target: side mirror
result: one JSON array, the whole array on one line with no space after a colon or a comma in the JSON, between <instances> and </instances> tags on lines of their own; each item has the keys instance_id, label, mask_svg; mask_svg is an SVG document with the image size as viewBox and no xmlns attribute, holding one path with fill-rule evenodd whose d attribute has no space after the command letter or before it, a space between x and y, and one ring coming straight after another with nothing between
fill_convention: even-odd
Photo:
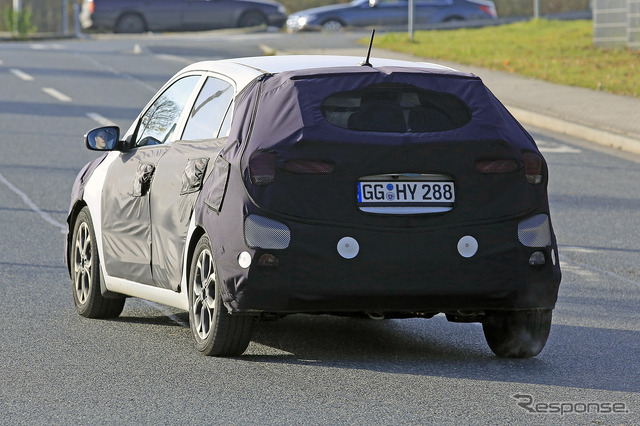
<instances>
[{"instance_id":1,"label":"side mirror","mask_svg":"<svg viewBox=\"0 0 640 426\"><path fill-rule=\"evenodd\" d=\"M88 132L84 137L86 147L91 150L102 151L111 151L117 149L120 135L120 131L119 127L113 126L107 126L94 129Z\"/></svg>"},{"instance_id":2,"label":"side mirror","mask_svg":"<svg viewBox=\"0 0 640 426\"><path fill-rule=\"evenodd\" d=\"M369 6L372 8L377 6L379 2L379 0L369 0Z\"/></svg>"}]
</instances>

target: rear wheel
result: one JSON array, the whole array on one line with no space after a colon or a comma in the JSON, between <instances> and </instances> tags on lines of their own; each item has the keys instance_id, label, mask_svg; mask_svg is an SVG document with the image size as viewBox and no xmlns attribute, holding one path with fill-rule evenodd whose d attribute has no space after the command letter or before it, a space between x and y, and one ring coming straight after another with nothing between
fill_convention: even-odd
<instances>
[{"instance_id":1,"label":"rear wheel","mask_svg":"<svg viewBox=\"0 0 640 426\"><path fill-rule=\"evenodd\" d=\"M257 26L266 25L266 20L263 14L259 12L255 11L250 11L243 14L240 18L238 22L238 27L253 27Z\"/></svg>"},{"instance_id":2,"label":"rear wheel","mask_svg":"<svg viewBox=\"0 0 640 426\"><path fill-rule=\"evenodd\" d=\"M119 316L124 307L126 297L107 298L101 295L100 284L100 265L94 229L88 208L84 207L76 218L71 249L71 269L73 288L73 297L77 312L82 316L89 318L114 318Z\"/></svg>"},{"instance_id":3,"label":"rear wheel","mask_svg":"<svg viewBox=\"0 0 640 426\"><path fill-rule=\"evenodd\" d=\"M538 355L545 346L550 330L552 319L552 309L538 310L493 312L483 322L483 329L487 343L493 352L499 357L512 358L528 358Z\"/></svg>"},{"instance_id":4,"label":"rear wheel","mask_svg":"<svg viewBox=\"0 0 640 426\"><path fill-rule=\"evenodd\" d=\"M332 19L325 21L322 25L323 30L327 32L338 32L342 30L344 26L343 23L338 20Z\"/></svg>"},{"instance_id":5,"label":"rear wheel","mask_svg":"<svg viewBox=\"0 0 640 426\"><path fill-rule=\"evenodd\" d=\"M215 263L209 239L206 235L201 238L196 247L191 266L189 282L189 313L190 327L195 340L195 346L203 354L209 356L239 356L244 352L250 342L255 318L251 316L235 315L229 314L222 301Z\"/></svg>"},{"instance_id":6,"label":"rear wheel","mask_svg":"<svg viewBox=\"0 0 640 426\"><path fill-rule=\"evenodd\" d=\"M114 28L114 32L119 33L143 33L146 29L146 25L143 19L140 15L134 14L129 13L119 18Z\"/></svg>"}]
</instances>

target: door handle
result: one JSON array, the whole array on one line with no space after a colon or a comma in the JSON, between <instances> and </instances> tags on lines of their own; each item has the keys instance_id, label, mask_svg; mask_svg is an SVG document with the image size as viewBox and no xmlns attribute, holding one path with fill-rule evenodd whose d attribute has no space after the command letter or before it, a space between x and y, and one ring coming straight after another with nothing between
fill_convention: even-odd
<instances>
[{"instance_id":1,"label":"door handle","mask_svg":"<svg viewBox=\"0 0 640 426\"><path fill-rule=\"evenodd\" d=\"M136 197L140 197L145 195L148 193L155 169L155 165L152 163L147 163L141 162L138 166L138 168L134 177L132 196Z\"/></svg>"}]
</instances>

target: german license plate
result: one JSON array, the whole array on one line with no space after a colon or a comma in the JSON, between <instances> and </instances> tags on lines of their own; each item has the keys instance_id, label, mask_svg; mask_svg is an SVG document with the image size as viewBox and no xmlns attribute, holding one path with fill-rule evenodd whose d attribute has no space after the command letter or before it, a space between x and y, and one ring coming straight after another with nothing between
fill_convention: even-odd
<instances>
[{"instance_id":1,"label":"german license plate","mask_svg":"<svg viewBox=\"0 0 640 426\"><path fill-rule=\"evenodd\" d=\"M423 211L426 212L447 211L451 209L455 201L455 192L454 183L450 181L411 181L402 180L398 181L362 181L358 183L358 190L357 199L360 210L376 212L375 208L379 207L385 209L378 212L392 212L387 208L414 208L418 207L435 208Z\"/></svg>"}]
</instances>

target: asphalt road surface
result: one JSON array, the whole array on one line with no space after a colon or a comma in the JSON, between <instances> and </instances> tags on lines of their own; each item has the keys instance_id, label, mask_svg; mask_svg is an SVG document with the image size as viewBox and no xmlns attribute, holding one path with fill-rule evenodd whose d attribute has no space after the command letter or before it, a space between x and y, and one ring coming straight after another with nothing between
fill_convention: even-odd
<instances>
[{"instance_id":1,"label":"asphalt road surface","mask_svg":"<svg viewBox=\"0 0 640 426\"><path fill-rule=\"evenodd\" d=\"M203 358L194 350L186 313L130 298L119 320L88 320L75 314L70 282L63 263L63 233L71 186L78 170L97 154L84 149L82 135L91 128L114 122L125 130L154 92L176 71L196 59L260 55L259 45L267 41L280 46L304 42L313 47L351 42L347 36L264 34L235 34L223 33L110 37L88 40L62 40L32 43L0 43L0 424L185 424L191 422L222 424L489 424L515 423L640 424L640 157L594 147L584 142L531 129L549 163L552 217L560 246L563 278L549 342L539 357L527 360L498 360L486 345L480 324L450 324L442 315L429 320L365 320L301 315L259 324L246 354L238 359Z\"/></svg>"}]
</instances>

